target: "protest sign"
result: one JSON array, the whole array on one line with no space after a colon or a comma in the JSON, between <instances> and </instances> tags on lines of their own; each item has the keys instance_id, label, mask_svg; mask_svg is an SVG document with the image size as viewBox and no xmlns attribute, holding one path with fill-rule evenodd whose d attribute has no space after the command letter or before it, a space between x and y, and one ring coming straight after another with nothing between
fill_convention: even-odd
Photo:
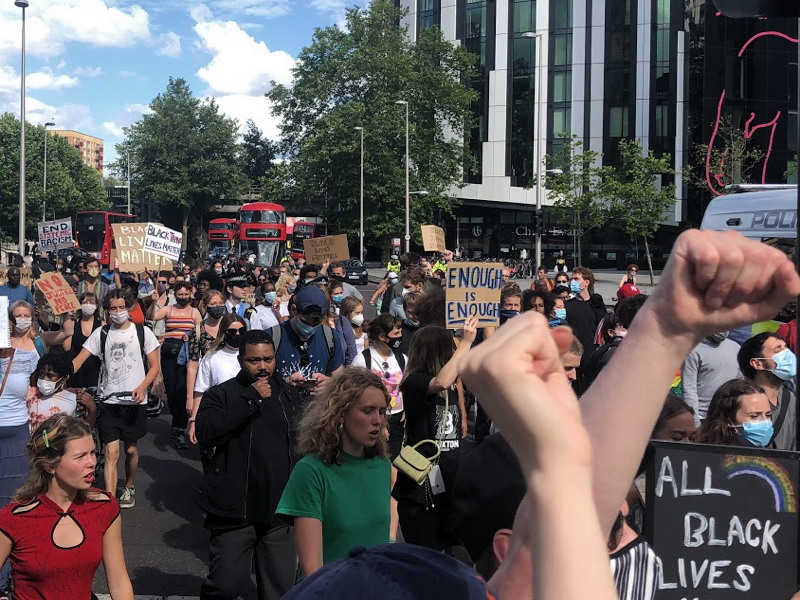
<instances>
[{"instance_id":1,"label":"protest sign","mask_svg":"<svg viewBox=\"0 0 800 600\"><path fill-rule=\"evenodd\" d=\"M137 273L146 270L172 270L172 260L144 250L144 242L146 234L147 223L130 223L128 224L112 224L115 248L111 251L110 266L113 268L118 260L120 271Z\"/></svg>"},{"instance_id":2,"label":"protest sign","mask_svg":"<svg viewBox=\"0 0 800 600\"><path fill-rule=\"evenodd\" d=\"M440 227L433 225L422 225L421 230L423 241L423 246L425 251L433 251L444 252L446 249L444 230Z\"/></svg>"},{"instance_id":3,"label":"protest sign","mask_svg":"<svg viewBox=\"0 0 800 600\"><path fill-rule=\"evenodd\" d=\"M46 252L64 248L70 248L74 246L73 240L72 223L71 218L41 222L37 225L39 241L38 248L39 252Z\"/></svg>"},{"instance_id":4,"label":"protest sign","mask_svg":"<svg viewBox=\"0 0 800 600\"><path fill-rule=\"evenodd\" d=\"M182 234L169 228L153 223L147 223L146 230L146 235L144 241L144 250L170 259L176 261L179 259L182 245Z\"/></svg>"},{"instance_id":5,"label":"protest sign","mask_svg":"<svg viewBox=\"0 0 800 600\"><path fill-rule=\"evenodd\" d=\"M30 289L32 281L32 272L31 268L27 267L21 267L20 270L20 285L29 289ZM7 268L2 268L4 269L0 269L0 285L3 285L7 283Z\"/></svg>"},{"instance_id":6,"label":"protest sign","mask_svg":"<svg viewBox=\"0 0 800 600\"><path fill-rule=\"evenodd\" d=\"M67 312L78 310L81 306L73 290L60 273L54 271L42 274L36 282L38 288L44 295L54 314L58 315Z\"/></svg>"},{"instance_id":7,"label":"protest sign","mask_svg":"<svg viewBox=\"0 0 800 600\"><path fill-rule=\"evenodd\" d=\"M657 597L661 599L729 600L756 598L767 600L789 599L796 592L798 564L798 483L800 476L800 453L749 448L654 442L654 459L647 471L645 533L661 562L662 572L659 578Z\"/></svg>"},{"instance_id":8,"label":"protest sign","mask_svg":"<svg viewBox=\"0 0 800 600\"><path fill-rule=\"evenodd\" d=\"M469 316L477 316L479 328L499 325L499 306L501 289L503 285L502 271L504 267L501 263L459 263L449 266L446 278L446 319L448 328L460 328Z\"/></svg>"},{"instance_id":9,"label":"protest sign","mask_svg":"<svg viewBox=\"0 0 800 600\"><path fill-rule=\"evenodd\" d=\"M305 258L308 264L321 264L327 261L332 261L348 260L350 257L347 235L342 234L338 235L307 239L303 241Z\"/></svg>"}]
</instances>

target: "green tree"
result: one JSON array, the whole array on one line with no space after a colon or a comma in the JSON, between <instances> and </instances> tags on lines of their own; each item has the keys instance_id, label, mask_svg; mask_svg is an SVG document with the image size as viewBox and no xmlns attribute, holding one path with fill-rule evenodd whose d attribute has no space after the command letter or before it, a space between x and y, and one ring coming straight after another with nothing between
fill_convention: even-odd
<instances>
[{"instance_id":1,"label":"green tree","mask_svg":"<svg viewBox=\"0 0 800 600\"><path fill-rule=\"evenodd\" d=\"M151 200L162 207L161 216L165 225L183 232L187 251L197 252L202 244L201 225L202 216L209 206L219 203L222 198L237 198L247 186L247 180L243 173L237 141L238 127L236 120L223 117L213 99L202 101L194 97L185 80L170 78L166 90L150 102L151 112L124 130L126 139L115 147L120 158L113 167L120 177L127 171L127 156L131 162L131 193L134 198Z\"/></svg>"},{"instance_id":2,"label":"green tree","mask_svg":"<svg viewBox=\"0 0 800 600\"><path fill-rule=\"evenodd\" d=\"M262 185L262 179L268 175L277 154L277 148L276 144L264 137L262 132L251 119L246 122L247 130L242 136L241 149L243 164L243 171L251 186Z\"/></svg>"},{"instance_id":3,"label":"green tree","mask_svg":"<svg viewBox=\"0 0 800 600\"><path fill-rule=\"evenodd\" d=\"M559 221L572 223L577 244L576 264L582 264L582 249L581 238L586 231L603 225L608 221L610 214L608 205L604 197L604 181L611 171L610 167L600 165L602 154L596 151L583 149L583 141L574 134L555 155L545 155L542 162L548 171L545 177L548 198L553 202L555 216ZM557 137L567 138L569 134L559 133ZM536 184L535 176L532 180L532 185Z\"/></svg>"},{"instance_id":4,"label":"green tree","mask_svg":"<svg viewBox=\"0 0 800 600\"><path fill-rule=\"evenodd\" d=\"M79 211L102 209L108 207L99 171L83 163L80 152L69 144L65 138L50 133L47 139L47 195L45 204L44 187L44 151L45 131L43 127L26 123L26 191L25 195L26 211L26 238L30 240L36 239L36 225L42 218L44 208L48 219L70 217ZM0 240L17 242L19 210L19 120L11 113L0 114Z\"/></svg>"},{"instance_id":5,"label":"green tree","mask_svg":"<svg viewBox=\"0 0 800 600\"><path fill-rule=\"evenodd\" d=\"M367 9L353 8L347 12L345 29L330 27L316 30L311 45L301 51L291 86L275 85L267 96L273 103L273 113L282 118L282 152L288 161L284 171L267 182L269 187L284 185L282 196L292 209L326 215L335 230L350 234L351 242L357 238L360 183L360 133L353 128L364 127L365 205L365 232L370 243L381 242L404 231L405 207L405 106L395 104L399 100L408 101L410 142L410 190L428 190L428 196L413 195L411 206L412 234L419 240L419 225L430 222L437 208L451 213L453 200L447 190L462 183L465 165L471 166L467 137L473 121L470 105L478 96L464 84L472 76L475 59L467 50L445 41L439 28L423 29L414 43L408 39L406 29L396 25L407 11L396 8L390 0L374 0Z\"/></svg>"},{"instance_id":6,"label":"green tree","mask_svg":"<svg viewBox=\"0 0 800 600\"><path fill-rule=\"evenodd\" d=\"M648 240L658 228L659 222L663 221L669 208L675 201L675 186L671 183L664 185L661 178L671 179L676 173L671 167L671 156L665 153L662 157L656 157L651 150L645 151L639 139L619 141L620 167L612 171L604 183L605 192L612 211L615 225L627 233L632 239L641 236L644 242L650 276L650 284L654 285L652 262Z\"/></svg>"}]
</instances>

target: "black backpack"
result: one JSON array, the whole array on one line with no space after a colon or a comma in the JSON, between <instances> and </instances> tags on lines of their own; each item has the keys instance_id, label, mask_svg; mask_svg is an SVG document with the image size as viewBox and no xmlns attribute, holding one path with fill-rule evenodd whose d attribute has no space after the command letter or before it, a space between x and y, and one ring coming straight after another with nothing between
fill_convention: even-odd
<instances>
[{"instance_id":1,"label":"black backpack","mask_svg":"<svg viewBox=\"0 0 800 600\"><path fill-rule=\"evenodd\" d=\"M405 367L405 357L403 353L398 349L392 349L392 352L400 367L401 371L403 371ZM362 351L362 355L365 360L365 365L368 370L371 370L372 359L371 358L371 352L369 348L367 348Z\"/></svg>"}]
</instances>

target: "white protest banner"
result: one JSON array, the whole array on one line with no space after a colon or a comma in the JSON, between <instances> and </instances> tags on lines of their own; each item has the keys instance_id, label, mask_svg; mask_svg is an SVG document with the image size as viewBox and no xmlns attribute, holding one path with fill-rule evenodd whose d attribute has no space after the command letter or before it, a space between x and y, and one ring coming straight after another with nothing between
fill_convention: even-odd
<instances>
[{"instance_id":1,"label":"white protest banner","mask_svg":"<svg viewBox=\"0 0 800 600\"><path fill-rule=\"evenodd\" d=\"M147 223L143 249L154 254L176 261L179 259L182 245L182 233L178 232L159 224L151 223Z\"/></svg>"},{"instance_id":2,"label":"white protest banner","mask_svg":"<svg viewBox=\"0 0 800 600\"><path fill-rule=\"evenodd\" d=\"M113 267L118 261L120 271L137 273L146 270L172 270L172 261L168 259L143 250L144 242L148 223L131 223L129 224L112 224L115 247L111 253L110 263Z\"/></svg>"},{"instance_id":3,"label":"white protest banner","mask_svg":"<svg viewBox=\"0 0 800 600\"><path fill-rule=\"evenodd\" d=\"M37 225L39 241L38 251L42 252L46 252L64 248L69 248L73 247L73 231L71 218L67 218L58 220L41 222Z\"/></svg>"},{"instance_id":4,"label":"white protest banner","mask_svg":"<svg viewBox=\"0 0 800 600\"><path fill-rule=\"evenodd\" d=\"M499 325L499 306L501 291L503 284L502 271L504 267L502 263L451 263L448 269L446 280L447 286L445 296L447 328L460 328L469 316L477 316L479 328Z\"/></svg>"}]
</instances>

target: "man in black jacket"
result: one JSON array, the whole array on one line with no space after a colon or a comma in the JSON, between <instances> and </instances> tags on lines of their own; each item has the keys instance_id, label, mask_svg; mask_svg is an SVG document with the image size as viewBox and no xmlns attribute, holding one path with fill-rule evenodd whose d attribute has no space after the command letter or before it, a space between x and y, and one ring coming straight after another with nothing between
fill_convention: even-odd
<instances>
[{"instance_id":1,"label":"man in black jacket","mask_svg":"<svg viewBox=\"0 0 800 600\"><path fill-rule=\"evenodd\" d=\"M200 599L205 600L233 600L243 593L250 580L251 568L254 563L259 600L282 597L294 583L296 568L296 555L292 528L275 516L275 510L296 460L294 426L301 409L302 401L298 392L275 376L275 351L271 337L263 330L251 330L242 335L238 358L242 368L237 376L206 391L196 419L196 434L200 445L216 448L205 475L197 503L207 514L205 525L210 531L210 556L209 573L201 587Z\"/></svg>"}]
</instances>

